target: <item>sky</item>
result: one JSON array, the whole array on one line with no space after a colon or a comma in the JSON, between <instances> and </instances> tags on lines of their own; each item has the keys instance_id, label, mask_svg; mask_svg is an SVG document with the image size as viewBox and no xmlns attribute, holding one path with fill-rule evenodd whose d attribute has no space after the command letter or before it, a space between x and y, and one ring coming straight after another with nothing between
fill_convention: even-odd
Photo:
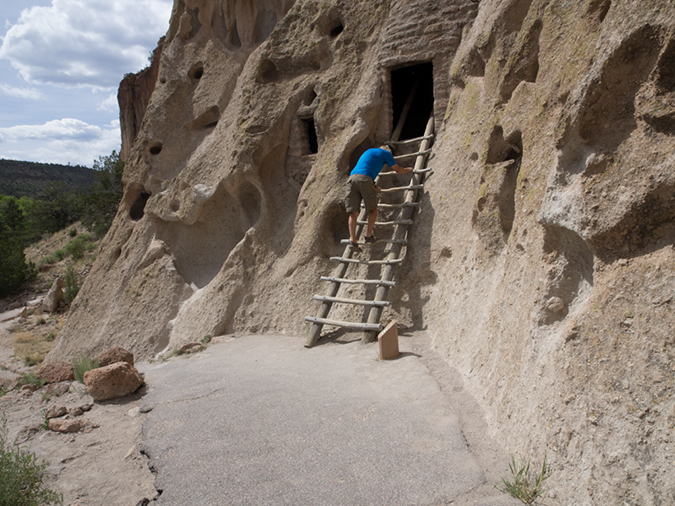
<instances>
[{"instance_id":1,"label":"sky","mask_svg":"<svg viewBox=\"0 0 675 506\"><path fill-rule=\"evenodd\" d=\"M139 71L149 64L148 58L159 38L167 32L173 0L0 0L0 158L64 164L91 166L95 160L120 148L119 108L117 102L117 87L126 73Z\"/></svg>"}]
</instances>

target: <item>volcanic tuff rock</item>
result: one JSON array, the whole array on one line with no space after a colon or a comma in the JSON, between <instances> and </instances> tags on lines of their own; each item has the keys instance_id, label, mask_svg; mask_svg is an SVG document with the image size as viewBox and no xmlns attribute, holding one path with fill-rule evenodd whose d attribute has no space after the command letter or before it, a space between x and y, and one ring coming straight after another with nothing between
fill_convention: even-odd
<instances>
[{"instance_id":1,"label":"volcanic tuff rock","mask_svg":"<svg viewBox=\"0 0 675 506\"><path fill-rule=\"evenodd\" d=\"M313 294L323 292L318 276L331 272L329 257L341 251L340 240L348 236L341 192L350 168L363 151L390 138L401 68L424 63L431 77L437 134L430 161L435 173L428 180L410 237L406 260L398 269L388 316L406 327L427 330L442 354L461 374L483 408L492 431L513 452L550 460L556 504L669 504L675 496L673 370L675 283L675 8L669 0L487 0L481 1L323 0L177 0L162 52L157 83L127 162L125 195L118 214L50 357L53 361L86 351L92 355L117 342L142 358L231 331L305 333L303 321ZM337 309L331 316L359 319L363 314L355 309Z\"/></svg>"}]
</instances>

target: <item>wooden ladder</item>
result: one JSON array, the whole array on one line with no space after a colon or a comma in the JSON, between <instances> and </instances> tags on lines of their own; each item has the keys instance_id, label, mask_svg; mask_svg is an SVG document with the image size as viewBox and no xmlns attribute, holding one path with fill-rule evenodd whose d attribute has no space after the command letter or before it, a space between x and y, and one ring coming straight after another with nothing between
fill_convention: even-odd
<instances>
[{"instance_id":1,"label":"wooden ladder","mask_svg":"<svg viewBox=\"0 0 675 506\"><path fill-rule=\"evenodd\" d=\"M314 295L314 299L322 302L317 317L306 316L304 320L312 324L305 346L312 347L318 342L323 325L336 326L351 330L364 330L362 343L372 342L381 328L380 319L383 308L390 304L386 299L389 289L395 285L393 279L394 267L404 261L403 248L407 243L407 236L409 228L413 223L412 217L414 209L419 205L417 198L419 190L423 189L425 176L431 169L426 167L426 162L434 136L434 119L431 113L423 137L398 142L404 121L415 93L414 87L401 115L401 119L392 136L392 144L399 146L405 144L420 143L418 151L410 154L395 156L396 161L406 158L415 157L414 169L409 185L383 189L382 194L402 194L402 199L396 204L378 204L378 209L398 210L398 217L390 221L376 221L376 227L394 227L389 239L378 239L375 244L382 243L388 246L382 259L361 260L352 257L354 252L347 239L341 241L346 247L341 257L330 257L339 264L331 277L321 277L322 281L331 282L326 295ZM355 304L370 307L367 322L350 322L327 319L333 304ZM338 293L342 284L377 285L376 293L373 300L361 300L338 297ZM351 264L380 265L380 276L370 279L351 279L346 275ZM356 235L359 238L367 222L367 213L363 205L358 219ZM382 178L397 174L393 171L379 173L376 183Z\"/></svg>"}]
</instances>

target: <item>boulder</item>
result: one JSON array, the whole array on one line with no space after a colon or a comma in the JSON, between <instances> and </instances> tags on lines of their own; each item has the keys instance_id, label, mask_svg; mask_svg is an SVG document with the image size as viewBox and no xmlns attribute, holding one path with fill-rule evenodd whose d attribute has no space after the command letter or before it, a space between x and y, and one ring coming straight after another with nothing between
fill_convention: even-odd
<instances>
[{"instance_id":1,"label":"boulder","mask_svg":"<svg viewBox=\"0 0 675 506\"><path fill-rule=\"evenodd\" d=\"M85 372L84 377L84 382L87 388L88 393L92 396L95 401L101 401L113 399L126 396L136 391L142 384L143 380L136 368L125 362L119 362Z\"/></svg>"},{"instance_id":2,"label":"boulder","mask_svg":"<svg viewBox=\"0 0 675 506\"><path fill-rule=\"evenodd\" d=\"M133 366L134 364L134 357L132 353L118 346L116 346L102 353L96 357L100 367L104 367L118 362L125 362Z\"/></svg>"},{"instance_id":3,"label":"boulder","mask_svg":"<svg viewBox=\"0 0 675 506\"><path fill-rule=\"evenodd\" d=\"M65 286L65 282L63 278L58 277L54 282L51 287L42 304L43 310L49 312L53 312L57 310L61 305L61 303L65 301L63 291L63 287Z\"/></svg>"},{"instance_id":4,"label":"boulder","mask_svg":"<svg viewBox=\"0 0 675 506\"><path fill-rule=\"evenodd\" d=\"M67 433L73 433L88 428L96 428L100 426L92 423L85 419L80 418L76 419L62 418L54 419L49 420L49 429L56 432Z\"/></svg>"},{"instance_id":5,"label":"boulder","mask_svg":"<svg viewBox=\"0 0 675 506\"><path fill-rule=\"evenodd\" d=\"M49 419L57 418L65 415L69 412L66 406L54 405L48 409L45 414L45 417Z\"/></svg>"},{"instance_id":6,"label":"boulder","mask_svg":"<svg viewBox=\"0 0 675 506\"><path fill-rule=\"evenodd\" d=\"M67 393L70 387L70 381L64 381L50 384L45 387L45 395L54 395L59 396Z\"/></svg>"},{"instance_id":7,"label":"boulder","mask_svg":"<svg viewBox=\"0 0 675 506\"><path fill-rule=\"evenodd\" d=\"M203 347L200 343L195 342L191 342L184 345L179 349L178 354L186 354L195 353L200 351L204 348Z\"/></svg>"},{"instance_id":8,"label":"boulder","mask_svg":"<svg viewBox=\"0 0 675 506\"><path fill-rule=\"evenodd\" d=\"M61 362L43 364L36 372L37 376L43 378L47 384L63 382L64 381L70 381L74 380L74 373L72 364Z\"/></svg>"}]
</instances>

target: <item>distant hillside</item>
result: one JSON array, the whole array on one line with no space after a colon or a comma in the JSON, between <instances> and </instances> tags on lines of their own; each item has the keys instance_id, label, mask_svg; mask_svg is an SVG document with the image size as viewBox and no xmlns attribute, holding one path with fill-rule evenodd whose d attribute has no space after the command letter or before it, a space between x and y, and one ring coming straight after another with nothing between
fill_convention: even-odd
<instances>
[{"instance_id":1,"label":"distant hillside","mask_svg":"<svg viewBox=\"0 0 675 506\"><path fill-rule=\"evenodd\" d=\"M51 183L62 181L66 189L89 189L93 183L92 175L94 171L89 168L81 166L72 166L0 159L0 194L18 197L25 196L35 198Z\"/></svg>"}]
</instances>

